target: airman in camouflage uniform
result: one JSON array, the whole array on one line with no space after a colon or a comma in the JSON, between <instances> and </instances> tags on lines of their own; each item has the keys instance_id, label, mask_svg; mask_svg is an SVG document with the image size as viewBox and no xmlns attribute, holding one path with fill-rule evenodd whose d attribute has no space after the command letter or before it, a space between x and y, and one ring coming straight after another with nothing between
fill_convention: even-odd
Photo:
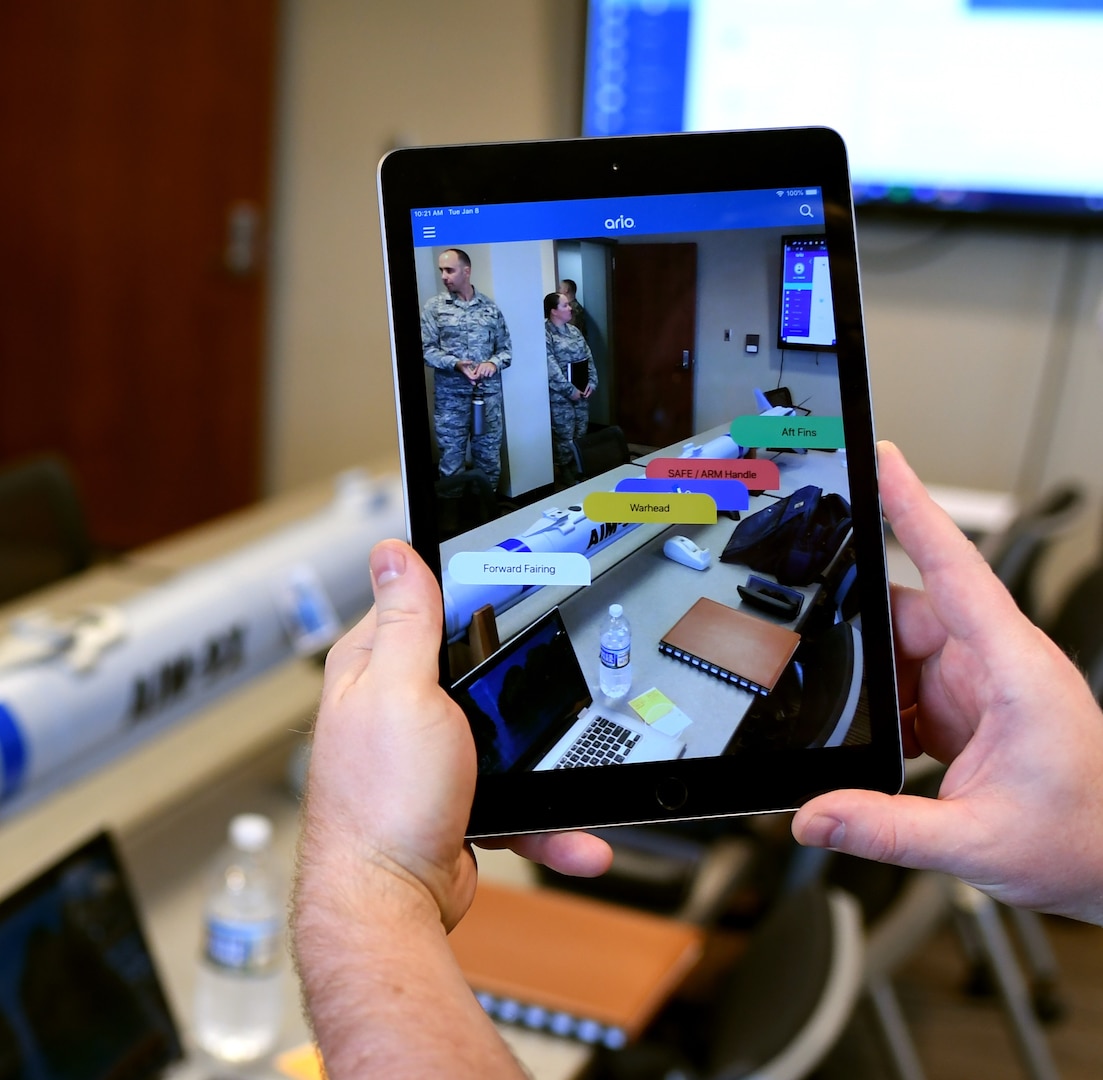
<instances>
[{"instance_id":1,"label":"airman in camouflage uniform","mask_svg":"<svg viewBox=\"0 0 1103 1080\"><path fill-rule=\"evenodd\" d=\"M422 309L421 328L425 363L434 370L434 424L440 454L439 473L442 478L463 472L469 439L474 465L483 471L495 489L500 478L503 423L501 371L511 363L511 339L499 306L470 283L471 263L464 251L453 249L443 252L437 262L446 291L429 299ZM473 433L473 401L477 395L484 401L482 434Z\"/></svg>"},{"instance_id":2,"label":"airman in camouflage uniform","mask_svg":"<svg viewBox=\"0 0 1103 1080\"><path fill-rule=\"evenodd\" d=\"M577 299L577 284L573 279L565 278L559 284L558 292L567 296L572 314L569 324L579 330L585 339L587 333L586 313L582 305Z\"/></svg>"},{"instance_id":3,"label":"airman in camouflage uniform","mask_svg":"<svg viewBox=\"0 0 1103 1080\"><path fill-rule=\"evenodd\" d=\"M565 293L549 293L544 300L546 345L553 446L553 460L558 480L563 483L572 483L576 478L571 442L586 433L588 425L588 401L598 383L596 367L589 347L579 330L570 324L572 309ZM585 371L585 382L581 389L572 378L572 365L577 382L584 381L581 373Z\"/></svg>"}]
</instances>

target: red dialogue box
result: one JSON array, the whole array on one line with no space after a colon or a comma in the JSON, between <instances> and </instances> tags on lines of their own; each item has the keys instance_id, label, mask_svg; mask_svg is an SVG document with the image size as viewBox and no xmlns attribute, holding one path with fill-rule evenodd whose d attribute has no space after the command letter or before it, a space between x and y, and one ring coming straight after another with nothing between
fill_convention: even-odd
<instances>
[{"instance_id":1,"label":"red dialogue box","mask_svg":"<svg viewBox=\"0 0 1103 1080\"><path fill-rule=\"evenodd\" d=\"M739 480L750 490L766 491L778 490L781 484L778 465L773 460L742 459L665 458L656 458L646 464L646 474L647 478L664 479L712 480Z\"/></svg>"}]
</instances>

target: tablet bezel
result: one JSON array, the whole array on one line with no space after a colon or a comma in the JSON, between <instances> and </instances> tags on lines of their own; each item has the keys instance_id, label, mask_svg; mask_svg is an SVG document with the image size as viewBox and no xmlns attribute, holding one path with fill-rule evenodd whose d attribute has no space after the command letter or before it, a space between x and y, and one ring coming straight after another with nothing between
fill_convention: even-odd
<instances>
[{"instance_id":1,"label":"tablet bezel","mask_svg":"<svg viewBox=\"0 0 1103 1080\"><path fill-rule=\"evenodd\" d=\"M379 168L380 209L387 279L407 521L411 543L440 579L441 569L433 485L423 479L434 475L424 377L411 210L424 207L793 187L814 184L821 188L836 325L836 346L861 605L871 739L866 745L739 754L602 768L479 776L468 832L470 837L791 810L818 793L844 786L898 792L903 774L884 548L852 203L845 149L841 137L827 128L809 128L399 149L384 157ZM440 664L442 686L449 684L446 646L442 637Z\"/></svg>"}]
</instances>

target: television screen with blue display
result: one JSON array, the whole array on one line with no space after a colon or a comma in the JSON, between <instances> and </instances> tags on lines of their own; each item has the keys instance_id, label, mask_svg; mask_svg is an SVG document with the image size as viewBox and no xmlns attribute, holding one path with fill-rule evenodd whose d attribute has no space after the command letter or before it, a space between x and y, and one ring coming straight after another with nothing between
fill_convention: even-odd
<instances>
[{"instance_id":1,"label":"television screen with blue display","mask_svg":"<svg viewBox=\"0 0 1103 1080\"><path fill-rule=\"evenodd\" d=\"M1103 0L791 0L774 4L753 0L589 0L583 134L602 135L821 125L837 129L847 143L856 205L918 214L1003 216L1103 224L1103 140L1095 136L1093 116L1103 96Z\"/></svg>"}]
</instances>

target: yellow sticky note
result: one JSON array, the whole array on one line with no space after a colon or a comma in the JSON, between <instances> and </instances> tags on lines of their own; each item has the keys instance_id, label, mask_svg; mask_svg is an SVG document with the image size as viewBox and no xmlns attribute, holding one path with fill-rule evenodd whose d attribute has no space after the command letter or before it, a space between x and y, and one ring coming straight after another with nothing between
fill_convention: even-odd
<instances>
[{"instance_id":1,"label":"yellow sticky note","mask_svg":"<svg viewBox=\"0 0 1103 1080\"><path fill-rule=\"evenodd\" d=\"M661 691L653 687L629 701L629 704L646 723L653 724L675 708L674 703Z\"/></svg>"},{"instance_id":2,"label":"yellow sticky note","mask_svg":"<svg viewBox=\"0 0 1103 1080\"><path fill-rule=\"evenodd\" d=\"M686 714L662 692L653 687L628 702L641 718L656 730L673 737L678 737L692 722L691 718Z\"/></svg>"},{"instance_id":3,"label":"yellow sticky note","mask_svg":"<svg viewBox=\"0 0 1103 1080\"><path fill-rule=\"evenodd\" d=\"M325 1080L326 1075L320 1052L313 1043L308 1042L277 1055L275 1062L277 1069L294 1080Z\"/></svg>"}]
</instances>

